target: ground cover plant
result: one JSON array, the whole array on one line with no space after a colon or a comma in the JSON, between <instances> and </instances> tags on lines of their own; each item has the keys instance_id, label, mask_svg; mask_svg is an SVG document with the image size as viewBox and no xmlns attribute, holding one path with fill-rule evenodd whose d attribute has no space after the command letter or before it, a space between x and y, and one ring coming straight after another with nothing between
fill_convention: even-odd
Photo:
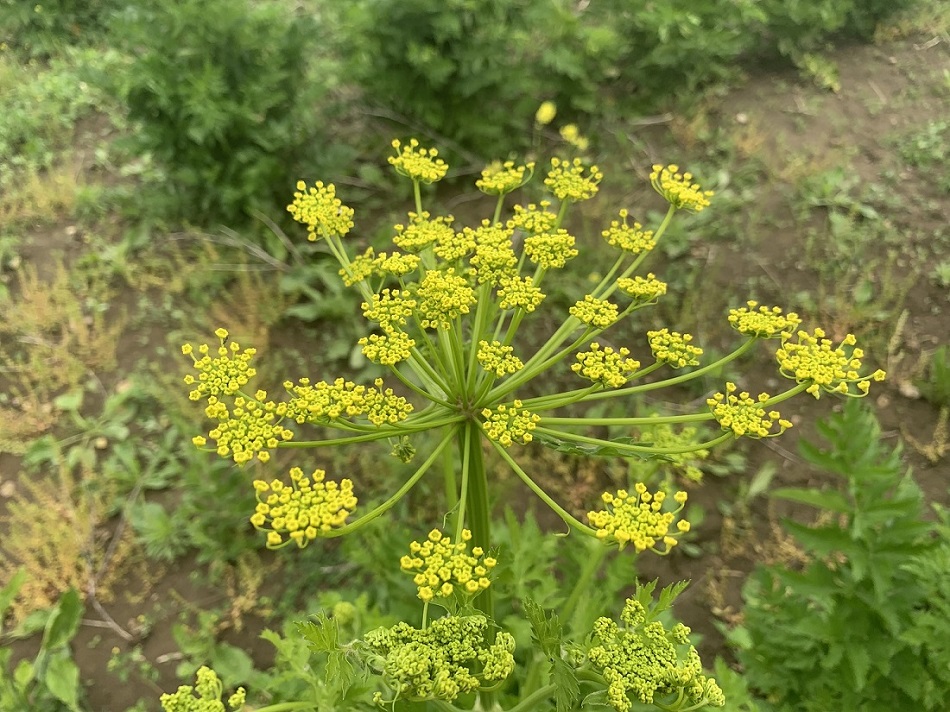
<instances>
[{"instance_id":1,"label":"ground cover plant","mask_svg":"<svg viewBox=\"0 0 950 712\"><path fill-rule=\"evenodd\" d=\"M0 0L0 86L10 106L0 121L0 669L0 710L158 712L162 695L199 681L207 700L179 695L184 708L219 707L242 685L246 707L367 708L396 694L399 651L407 636L430 649L458 617L485 616L484 659L508 661L489 636L514 644L512 672L495 690L461 693L453 702L396 700L395 710L483 707L482 692L503 707L611 709L600 662L647 631L693 632L672 646L682 659L693 647L732 711L794 707L803 679L865 698L910 695L920 706L939 709L946 693L940 675L902 675L876 658L862 684L850 634L883 615L891 633L875 637L880 660L910 657L942 670L945 515L947 442L948 206L939 157L946 154L948 6L927 0L876 27L872 44L845 44L841 20L867 37L875 6L823 0L781 4L657 3L638 18L625 3L515 3L504 26L442 26L445 77L426 48L444 4L374 51L384 28L341 23L341 12L366 13L373 3L261 0L235 6L229 24L271 12L276 29L303 19L318 47L290 72L312 114L295 120L334 140L308 144L257 194L239 169L197 188L195 200L232 199L233 217L183 216L166 179L182 162L142 150L129 111L130 70L163 41L138 24L160 12L167 23L195 12L190 3L40 3L42 10ZM355 418L368 436L397 430L426 412L481 425L478 409L432 404L391 373L430 393L405 361L390 366L368 358L390 332L361 314L381 289L417 291L425 274L382 275L382 253L392 257L394 230L416 211L413 181L392 178L390 137L422 135L451 166L443 180L420 188L424 209L482 237L495 200L470 188L486 156L535 165L533 178L505 197L498 223L517 219L512 206L558 202L543 183L553 154L603 169L595 197L571 204L559 228L576 238L577 257L541 278L542 302L521 320L509 345L526 366L520 372L490 376L463 343L476 377L512 383L586 295L594 296L620 252L600 235L614 221L665 229L635 275L659 275L667 290L487 407L545 404L594 384L569 368L584 351L654 364L648 332L690 332L701 366L664 366L615 390L602 387L559 409L539 410L531 442L496 446L477 428L489 494L491 626L480 594L454 611L419 599L419 587L400 565L411 544L455 546L462 502L452 510L445 482L463 487L459 439L449 440L425 474L418 471L448 435L442 428L306 451L294 445L355 435L325 423L284 423L294 438L240 466L190 442L213 427L182 385L182 343L219 345L213 331L256 350L253 385L278 405L298 397L282 385L301 376L392 390L416 409L396 426ZM725 317L751 300L791 308L806 326L822 325L833 343L859 333L868 368L889 374L861 403L876 413L879 429L828 396L788 398L775 408L792 426L779 438L727 437L706 400L790 388L769 356L781 340L765 340L732 359L743 340ZM258 503L254 480L294 488L291 469L326 472L322 484L351 479L357 506L348 527L415 482L399 500L351 535L319 537L301 549L282 529L283 546L271 550L249 519ZM310 241L285 208L298 176L333 182L357 224L340 242L352 264L375 264L364 288L345 286L326 238ZM665 557L583 534L595 519L638 483L672 515L678 490L689 494L667 533L677 542ZM168 91L201 99L203 113L247 128L235 143L254 142L256 109L279 97L266 45L246 41L264 70L243 73L231 94L188 79ZM155 74L137 73L139 85L202 74L202 59L217 42L211 9L186 28ZM905 564L877 568L881 585L899 588L888 610L862 597L866 551L890 540L902 517L920 530ZM666 159L690 168L712 205L665 222L668 205L651 187L651 166ZM443 137L389 91L408 85L424 105L428 66L450 112ZM880 456L849 480L809 460L855 461L847 432ZM367 59L402 56L415 38L416 68L366 75ZM432 365L443 355L436 332L400 327ZM478 254L449 265L478 292ZM191 166L213 166L208 137L185 153ZM479 665L461 655L445 664L487 686ZM518 228L510 244L520 256L531 231ZM178 72L172 54L184 47L194 62ZM802 599L814 587L820 604L802 614ZM456 322L475 329L478 303ZM728 59L753 43L752 64ZM785 52L802 70L767 61ZM866 480L880 496L852 498ZM631 303L615 289L618 317ZM619 452L640 445L667 455ZM652 709L631 692L632 709Z\"/></svg>"}]
</instances>

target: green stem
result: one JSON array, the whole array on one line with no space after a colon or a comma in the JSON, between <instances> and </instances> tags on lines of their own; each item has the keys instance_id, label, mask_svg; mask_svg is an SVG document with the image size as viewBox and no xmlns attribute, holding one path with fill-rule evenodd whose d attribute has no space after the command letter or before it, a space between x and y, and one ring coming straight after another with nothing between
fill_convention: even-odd
<instances>
[{"instance_id":1,"label":"green stem","mask_svg":"<svg viewBox=\"0 0 950 712\"><path fill-rule=\"evenodd\" d=\"M626 452L636 455L649 454L647 455L681 454L714 447L736 436L730 431L706 443L685 445L680 447L658 448L617 443L611 441L543 427L539 425L536 429L536 432L577 442L612 448L620 452Z\"/></svg>"},{"instance_id":2,"label":"green stem","mask_svg":"<svg viewBox=\"0 0 950 712\"><path fill-rule=\"evenodd\" d=\"M287 702L270 705L260 708L256 708L256 712L290 712L294 710L298 710L311 709L315 711L319 709L315 703L309 702L301 702Z\"/></svg>"},{"instance_id":3,"label":"green stem","mask_svg":"<svg viewBox=\"0 0 950 712\"><path fill-rule=\"evenodd\" d=\"M655 244L657 244L669 225L676 210L671 204L660 225L655 232L653 238ZM642 252L634 261L631 265L627 267L618 279L628 277L632 272L638 268L649 254L649 252ZM616 280L598 298L605 299L611 295L617 288ZM605 285L606 279L598 286L598 290Z\"/></svg>"},{"instance_id":4,"label":"green stem","mask_svg":"<svg viewBox=\"0 0 950 712\"><path fill-rule=\"evenodd\" d=\"M429 421L421 422L416 425L406 425L378 430L377 432L348 437L313 441L296 441L278 442L277 449L284 449L314 448L352 444L367 442L419 432L458 423L463 420L464 416L450 416L443 421Z\"/></svg>"},{"instance_id":5,"label":"green stem","mask_svg":"<svg viewBox=\"0 0 950 712\"><path fill-rule=\"evenodd\" d=\"M607 546L598 541L588 544L588 554L585 558L580 574L574 584L572 591L561 612L561 616L566 625L569 625L581 597L588 591L594 576L599 569L607 553Z\"/></svg>"},{"instance_id":6,"label":"green stem","mask_svg":"<svg viewBox=\"0 0 950 712\"><path fill-rule=\"evenodd\" d=\"M668 416L616 418L608 417L599 418L593 417L580 417L576 418L564 417L543 417L541 422L546 425L571 425L630 426L649 425L667 423L676 423L699 422L715 418L711 412L703 413Z\"/></svg>"},{"instance_id":7,"label":"green stem","mask_svg":"<svg viewBox=\"0 0 950 712\"><path fill-rule=\"evenodd\" d=\"M345 535L357 530L384 513L394 506L402 497L406 495L428 470L439 455L455 434L455 429L449 429L443 439L426 460L410 478L388 499L370 512L349 524L337 529L333 529L320 535L324 538L334 538Z\"/></svg>"},{"instance_id":8,"label":"green stem","mask_svg":"<svg viewBox=\"0 0 950 712\"><path fill-rule=\"evenodd\" d=\"M552 683L540 688L521 700L513 707L509 708L508 712L533 712L541 702L551 697L557 689L557 686Z\"/></svg>"},{"instance_id":9,"label":"green stem","mask_svg":"<svg viewBox=\"0 0 950 712\"><path fill-rule=\"evenodd\" d=\"M541 500L571 528L590 536L596 536L596 531L585 525L561 507L539 486L532 480L501 445L492 441L492 445L518 476Z\"/></svg>"}]
</instances>

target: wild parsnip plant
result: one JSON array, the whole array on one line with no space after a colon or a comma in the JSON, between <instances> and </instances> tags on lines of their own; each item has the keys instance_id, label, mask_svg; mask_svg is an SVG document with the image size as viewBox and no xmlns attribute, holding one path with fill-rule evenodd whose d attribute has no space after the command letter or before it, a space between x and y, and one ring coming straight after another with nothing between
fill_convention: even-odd
<instances>
[{"instance_id":1,"label":"wild parsnip plant","mask_svg":"<svg viewBox=\"0 0 950 712\"><path fill-rule=\"evenodd\" d=\"M544 289L579 252L565 221L572 206L597 194L603 173L579 160L553 159L543 181L550 199L506 209L506 197L532 179L536 165L495 164L485 169L475 185L496 201L492 215L474 227L456 225L452 216L431 214L424 206L423 187L441 180L449 169L436 150L394 140L393 168L412 183L415 204L405 220L393 229L393 251L353 254L346 244L355 213L338 198L334 185L298 183L289 212L339 259L341 279L359 295L369 330L359 342L366 357L388 369L393 381L362 385L343 379L286 381L283 398L253 388L256 351L229 340L227 330L217 330L219 345L183 346L195 369L184 379L214 425L194 443L238 464L268 461L275 450L347 446L387 440L395 457L420 463L412 475L376 507L359 515L359 481L330 479L323 470L291 469L289 479L255 480L258 505L249 519L274 549L355 533L391 508L431 471L444 480L445 531L437 527L409 544L398 565L415 584L422 609L418 620L372 631L357 640L342 641L333 618L323 618L305 628L314 648L329 655L343 695L352 679L376 679L375 703L393 709L397 700L429 701L433 709L530 710L553 703L559 712L575 708L582 697L625 712L637 704L681 711L724 705L721 689L704 672L685 625L667 626L657 618L684 586L667 587L655 601L653 584L639 586L616 620L601 617L584 640L563 641L557 615L526 600L520 604L533 628L540 657L549 666L541 684L527 685L525 671L515 671L514 638L493 617L493 572L504 552L493 546L490 502L494 481L485 464L485 450L492 451L578 536L596 540L606 549L668 554L690 525L682 517L686 492L650 491L643 483L605 494L582 522L567 511L512 457L511 450L531 443L582 448L591 454L657 459L706 450L739 437L772 438L792 426L776 408L797 393L863 396L883 372L862 375L862 352L851 335L835 344L820 329L801 331L798 315L752 302L731 311L727 318L743 340L731 353L703 367L692 336L667 327L646 333L651 360L643 364L626 349L608 346L603 332L664 296L666 285L654 273L637 273L677 213L706 210L713 195L675 165L652 167L651 184L669 206L659 226L648 230L623 209L601 234L618 255L598 285L568 309L559 328L531 352L516 346L516 333L546 299ZM730 381L697 413L640 417L566 417L557 411L599 400L625 398L699 378L772 339L780 372L793 383L781 393L752 395ZM708 442L645 443L629 438L607 440L589 434L590 426L677 426L708 421L720 426ZM578 380L578 387L535 397L520 396L529 384L557 383L551 369L567 362ZM163 698L168 712L191 710L192 692L188 690ZM413 442L426 431L435 431L437 445L416 455ZM339 438L307 440L309 426L337 429ZM308 708L310 701L259 708L259 712ZM221 689L202 676L199 686L217 700ZM585 575L576 585L591 586L592 578Z\"/></svg>"}]
</instances>

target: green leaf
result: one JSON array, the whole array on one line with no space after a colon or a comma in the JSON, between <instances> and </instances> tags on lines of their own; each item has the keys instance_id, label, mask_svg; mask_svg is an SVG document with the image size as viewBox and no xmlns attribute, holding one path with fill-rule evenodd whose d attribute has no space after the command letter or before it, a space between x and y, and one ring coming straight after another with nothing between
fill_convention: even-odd
<instances>
[{"instance_id":1,"label":"green leaf","mask_svg":"<svg viewBox=\"0 0 950 712\"><path fill-rule=\"evenodd\" d=\"M18 594L20 589L25 582L27 577L26 569L20 568L0 591L0 625L9 607ZM1 632L3 627L0 627Z\"/></svg>"},{"instance_id":2,"label":"green leaf","mask_svg":"<svg viewBox=\"0 0 950 712\"><path fill-rule=\"evenodd\" d=\"M51 657L46 669L43 682L54 697L68 706L70 710L79 710L78 702L80 689L79 672L78 666L68 654Z\"/></svg>"},{"instance_id":3,"label":"green leaf","mask_svg":"<svg viewBox=\"0 0 950 712\"><path fill-rule=\"evenodd\" d=\"M311 621L298 622L296 626L297 632L307 640L310 645L310 649L315 652L328 652L336 651L339 647L338 643L339 631L336 621L329 618L326 614L321 612Z\"/></svg>"},{"instance_id":4,"label":"green leaf","mask_svg":"<svg viewBox=\"0 0 950 712\"><path fill-rule=\"evenodd\" d=\"M839 513L849 513L854 509L848 501L840 492L828 490L819 491L795 488L781 488L772 492L773 497L809 505L821 509Z\"/></svg>"},{"instance_id":5,"label":"green leaf","mask_svg":"<svg viewBox=\"0 0 950 712\"><path fill-rule=\"evenodd\" d=\"M573 668L562 657L562 627L557 616L553 611L548 616L542 607L529 597L522 600L525 615L531 625L535 642L551 664L551 679L555 687L555 703L557 712L569 712L573 707L580 695L580 688Z\"/></svg>"},{"instance_id":6,"label":"green leaf","mask_svg":"<svg viewBox=\"0 0 950 712\"><path fill-rule=\"evenodd\" d=\"M59 647L67 645L76 634L84 608L78 592L72 588L61 596L46 626L43 639L42 648L46 650L53 650Z\"/></svg>"},{"instance_id":7,"label":"green leaf","mask_svg":"<svg viewBox=\"0 0 950 712\"><path fill-rule=\"evenodd\" d=\"M14 683L17 689L22 692L26 691L29 684L33 679L35 668L33 662L25 659L19 662L14 670L13 677Z\"/></svg>"}]
</instances>

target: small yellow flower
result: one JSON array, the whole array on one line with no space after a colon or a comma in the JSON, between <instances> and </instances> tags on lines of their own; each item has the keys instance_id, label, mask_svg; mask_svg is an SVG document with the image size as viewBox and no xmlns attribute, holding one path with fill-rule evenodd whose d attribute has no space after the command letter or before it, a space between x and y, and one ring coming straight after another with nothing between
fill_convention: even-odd
<instances>
[{"instance_id":1,"label":"small yellow flower","mask_svg":"<svg viewBox=\"0 0 950 712\"><path fill-rule=\"evenodd\" d=\"M317 469L307 478L301 469L295 467L290 470L291 485L286 485L277 478L269 483L258 479L253 484L258 504L250 520L255 529L267 532L267 548L277 548L287 545L292 541L302 548L314 539L331 530L345 525L347 519L355 510L358 500L353 494L353 484L348 478L339 482L325 481L325 471Z\"/></svg>"},{"instance_id":2,"label":"small yellow flower","mask_svg":"<svg viewBox=\"0 0 950 712\"><path fill-rule=\"evenodd\" d=\"M481 416L485 419L482 425L487 437L507 448L515 443L526 444L533 439L532 433L541 417L523 408L521 400L515 400L510 405L502 404L493 409L486 408L482 410Z\"/></svg>"},{"instance_id":3,"label":"small yellow flower","mask_svg":"<svg viewBox=\"0 0 950 712\"><path fill-rule=\"evenodd\" d=\"M794 313L782 314L782 309L776 306L772 307L761 306L755 301L747 301L747 307L729 310L728 322L740 333L761 338L772 338L787 335L801 323L801 319Z\"/></svg>"},{"instance_id":4,"label":"small yellow flower","mask_svg":"<svg viewBox=\"0 0 950 712\"><path fill-rule=\"evenodd\" d=\"M400 558L400 569L412 575L418 590L417 596L425 602L441 597L446 599L457 592L469 595L474 595L488 588L491 582L487 574L497 565L493 558L484 556L484 551L478 546L469 551L468 542L472 537L470 530L463 530L461 541L453 543L451 538L433 529L424 542L413 541L409 546L410 554Z\"/></svg>"},{"instance_id":5,"label":"small yellow flower","mask_svg":"<svg viewBox=\"0 0 950 712\"><path fill-rule=\"evenodd\" d=\"M699 185L692 182L693 178L691 173L680 173L677 165L671 164L665 167L656 163L652 168L650 179L655 190L675 208L687 210L693 212L699 212L710 205L709 198L713 196L713 191L703 191Z\"/></svg>"},{"instance_id":6,"label":"small yellow flower","mask_svg":"<svg viewBox=\"0 0 950 712\"><path fill-rule=\"evenodd\" d=\"M521 308L527 313L533 312L545 297L540 288L535 285L532 277L521 277L512 275L503 277L499 281L499 288L497 293L499 300L499 307L504 310Z\"/></svg>"},{"instance_id":7,"label":"small yellow flower","mask_svg":"<svg viewBox=\"0 0 950 712\"><path fill-rule=\"evenodd\" d=\"M657 331L648 331L647 335L649 340L651 350L657 362L665 363L674 368L682 368L688 366L700 365L697 357L703 353L702 349L691 344L692 335L672 332L665 328Z\"/></svg>"},{"instance_id":8,"label":"small yellow flower","mask_svg":"<svg viewBox=\"0 0 950 712\"><path fill-rule=\"evenodd\" d=\"M621 489L614 494L605 491L602 496L606 509L588 513L588 521L597 531L597 538L616 544L621 550L631 543L638 553L648 549L662 555L668 553L677 542L677 537L689 530L688 524L683 520L676 524L676 529L671 531L677 515L685 507L685 498L673 497L678 507L671 511L663 511L663 504L666 499L662 491L651 494L643 483L637 483L633 493ZM657 548L661 542L665 545L665 549Z\"/></svg>"},{"instance_id":9,"label":"small yellow flower","mask_svg":"<svg viewBox=\"0 0 950 712\"><path fill-rule=\"evenodd\" d=\"M586 295L583 300L579 300L568 310L571 315L586 325L602 330L607 328L618 319L618 306L606 300L596 298L591 295Z\"/></svg>"},{"instance_id":10,"label":"small yellow flower","mask_svg":"<svg viewBox=\"0 0 950 712\"><path fill-rule=\"evenodd\" d=\"M393 238L394 245L408 252L417 253L432 244L444 242L453 238L455 233L451 226L454 220L453 216L443 216L432 218L429 213L424 211L420 214L408 213L409 220L407 224L398 224L394 226L396 234Z\"/></svg>"},{"instance_id":11,"label":"small yellow flower","mask_svg":"<svg viewBox=\"0 0 950 712\"><path fill-rule=\"evenodd\" d=\"M286 207L296 221L308 225L308 239L313 242L322 237L343 237L352 229L354 210L342 204L336 196L334 185L317 182L313 187L307 188L305 181L298 181L293 202Z\"/></svg>"},{"instance_id":12,"label":"small yellow flower","mask_svg":"<svg viewBox=\"0 0 950 712\"><path fill-rule=\"evenodd\" d=\"M766 404L770 397L767 393L762 393L754 400L748 392L741 392L736 395L737 387L734 383L726 382L726 393L717 393L711 398L707 399L707 403L723 430L730 431L737 437L746 436L756 438L777 436L792 426L791 422L781 418L780 412L773 410L766 410Z\"/></svg>"},{"instance_id":13,"label":"small yellow flower","mask_svg":"<svg viewBox=\"0 0 950 712\"><path fill-rule=\"evenodd\" d=\"M667 284L661 280L657 279L653 273L649 273L645 278L638 275L631 278L621 278L617 280L617 286L620 291L631 297L637 302L643 304L648 304L653 303L661 296L667 293Z\"/></svg>"},{"instance_id":14,"label":"small yellow flower","mask_svg":"<svg viewBox=\"0 0 950 712\"><path fill-rule=\"evenodd\" d=\"M603 231L602 235L608 244L630 253L635 254L652 250L655 246L654 234L652 230L643 230L643 226L638 222L628 225L628 210L621 210L619 214L620 220L614 220L608 229Z\"/></svg>"},{"instance_id":15,"label":"small yellow flower","mask_svg":"<svg viewBox=\"0 0 950 712\"><path fill-rule=\"evenodd\" d=\"M581 134L575 124L567 124L562 127L559 132L562 139L582 153L589 148L589 140Z\"/></svg>"},{"instance_id":16,"label":"small yellow flower","mask_svg":"<svg viewBox=\"0 0 950 712\"><path fill-rule=\"evenodd\" d=\"M503 163L497 162L491 164L482 170L480 179L476 180L476 188L489 195L505 195L521 187L531 179L535 163L531 162L517 167L513 161L507 161Z\"/></svg>"},{"instance_id":17,"label":"small yellow flower","mask_svg":"<svg viewBox=\"0 0 950 712\"><path fill-rule=\"evenodd\" d=\"M427 149L419 147L419 142L415 139L411 139L408 146L402 145L400 141L394 140L391 145L397 150L397 155L388 157L388 161L399 174L422 183L431 184L440 180L447 174L448 166L442 159L438 158L438 150L433 148Z\"/></svg>"},{"instance_id":18,"label":"small yellow flower","mask_svg":"<svg viewBox=\"0 0 950 712\"><path fill-rule=\"evenodd\" d=\"M540 126L545 126L551 123L557 115L557 108L555 103L551 101L544 101L539 107L536 112L535 119L536 124Z\"/></svg>"},{"instance_id":19,"label":"small yellow flower","mask_svg":"<svg viewBox=\"0 0 950 712\"><path fill-rule=\"evenodd\" d=\"M524 365L520 359L513 355L513 347L503 345L498 341L489 342L485 340L480 340L476 355L477 359L482 368L500 378L514 373L522 369Z\"/></svg>"},{"instance_id":20,"label":"small yellow flower","mask_svg":"<svg viewBox=\"0 0 950 712\"><path fill-rule=\"evenodd\" d=\"M783 376L794 379L799 383L811 383L806 390L817 399L821 391L854 397L862 397L868 393L871 381L882 381L885 377L885 372L879 369L866 376L860 375L864 353L862 349L856 347L856 338L850 333L836 346L821 329L815 329L812 335L805 331L797 331L797 339L793 341L790 333L783 334L781 346L775 353Z\"/></svg>"},{"instance_id":21,"label":"small yellow flower","mask_svg":"<svg viewBox=\"0 0 950 712\"><path fill-rule=\"evenodd\" d=\"M555 231L535 234L526 238L524 244L524 252L532 262L545 269L562 269L568 261L578 255L578 251L575 247L575 238L562 228Z\"/></svg>"},{"instance_id":22,"label":"small yellow flower","mask_svg":"<svg viewBox=\"0 0 950 712\"><path fill-rule=\"evenodd\" d=\"M617 351L609 347L602 348L598 342L592 342L589 351L581 352L576 355L577 362L571 366L572 370L583 377L600 384L607 388L618 388L624 385L632 374L639 368L640 363L632 358L628 358L630 351L624 347Z\"/></svg>"},{"instance_id":23,"label":"small yellow flower","mask_svg":"<svg viewBox=\"0 0 950 712\"><path fill-rule=\"evenodd\" d=\"M596 165L586 169L581 159L577 158L570 163L554 157L551 162L552 168L544 182L551 192L560 200L569 200L574 202L587 200L597 193L599 183L603 180L603 175Z\"/></svg>"}]
</instances>

